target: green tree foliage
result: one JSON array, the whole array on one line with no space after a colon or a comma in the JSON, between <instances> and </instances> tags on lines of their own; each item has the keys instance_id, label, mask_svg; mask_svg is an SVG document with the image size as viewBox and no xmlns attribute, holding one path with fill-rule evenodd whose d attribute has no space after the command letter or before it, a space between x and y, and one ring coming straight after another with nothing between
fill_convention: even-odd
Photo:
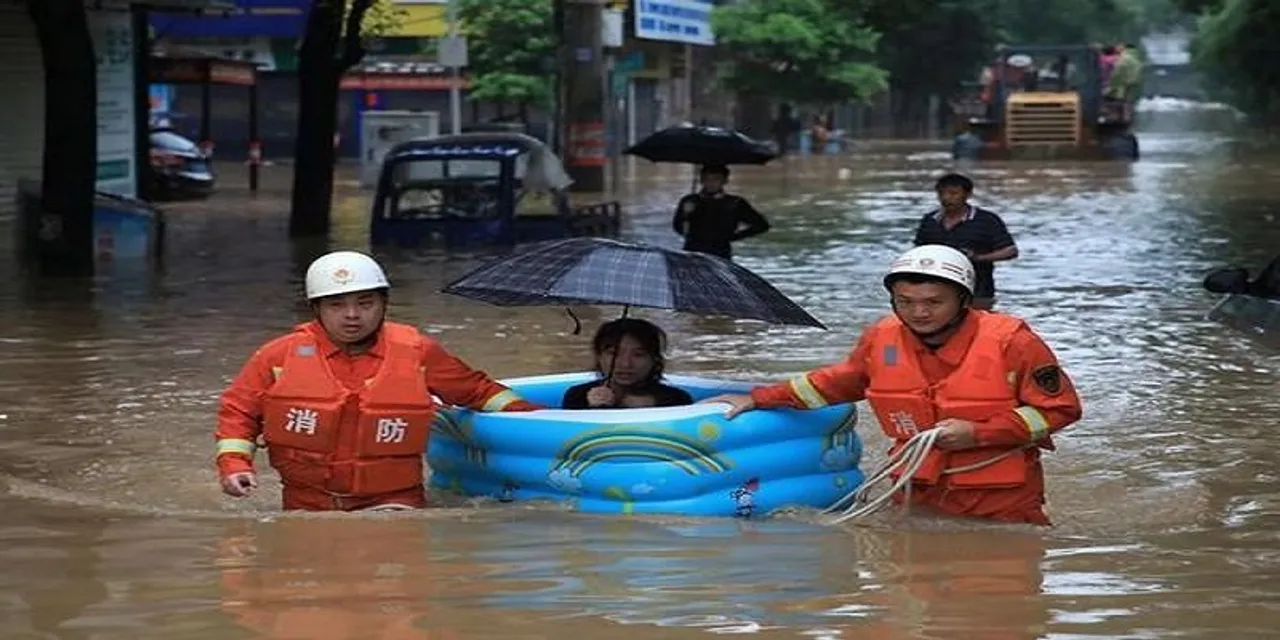
<instances>
[{"instance_id":1,"label":"green tree foliage","mask_svg":"<svg viewBox=\"0 0 1280 640\"><path fill-rule=\"evenodd\" d=\"M1125 0L1125 5L1134 16L1137 27L1144 32L1163 31L1181 27L1194 27L1193 15L1180 5L1181 0Z\"/></svg>"},{"instance_id":2,"label":"green tree foliage","mask_svg":"<svg viewBox=\"0 0 1280 640\"><path fill-rule=\"evenodd\" d=\"M979 69L989 62L996 44L1073 45L1135 41L1148 32L1185 23L1185 9L1176 3L1192 3L1206 0L898 0L755 0L717 8L712 17L720 45L730 52L732 62L723 78L731 89L803 103L869 97L886 87L887 78L900 99L910 102L934 95L949 96L966 81L976 80Z\"/></svg>"},{"instance_id":3,"label":"green tree foliage","mask_svg":"<svg viewBox=\"0 0 1280 640\"><path fill-rule=\"evenodd\" d=\"M365 10L360 23L362 36L375 37L396 35L397 30L403 25L408 14L402 7L396 4L391 0L376 0ZM351 11L357 8L358 3L346 2L346 15L350 18Z\"/></svg>"},{"instance_id":4,"label":"green tree foliage","mask_svg":"<svg viewBox=\"0 0 1280 640\"><path fill-rule=\"evenodd\" d=\"M994 46L1003 39L998 23L990 18L995 14L993 0L865 0L842 5L846 20L862 20L881 34L876 58L880 66L888 71L899 107L907 111L922 108L929 95L950 95L965 81L975 79L978 69L991 57ZM899 112L898 119L909 118L909 114Z\"/></svg>"},{"instance_id":5,"label":"green tree foliage","mask_svg":"<svg viewBox=\"0 0 1280 640\"><path fill-rule=\"evenodd\" d=\"M1280 41L1280 4L1272 0L1218 0L1209 2L1188 0L1183 3L1184 8L1203 12L1193 44L1193 61L1206 73L1216 94L1254 118L1258 123L1270 128L1280 125L1280 57L1276 57L1276 43Z\"/></svg>"},{"instance_id":6,"label":"green tree foliage","mask_svg":"<svg viewBox=\"0 0 1280 640\"><path fill-rule=\"evenodd\" d=\"M548 61L554 58L556 45L553 21L553 0L460 0L459 16L463 32L468 38L469 69L471 74L471 97L478 100L522 106L549 104L552 93L551 76L546 72Z\"/></svg>"},{"instance_id":7,"label":"green tree foliage","mask_svg":"<svg viewBox=\"0 0 1280 640\"><path fill-rule=\"evenodd\" d=\"M1130 0L1039 0L1033 3L1020 0L996 0L994 4L1001 27L1010 44L1086 44L1094 42L1122 42L1139 38L1143 29L1138 23L1140 16L1136 3Z\"/></svg>"},{"instance_id":8,"label":"green tree foliage","mask_svg":"<svg viewBox=\"0 0 1280 640\"><path fill-rule=\"evenodd\" d=\"M765 95L781 100L816 104L868 99L886 88L887 74L872 61L879 35L839 10L845 0L756 0L751 2L716 7L712 14L712 23L719 45L729 54L730 62L721 69L721 79L727 87L746 94Z\"/></svg>"},{"instance_id":9,"label":"green tree foliage","mask_svg":"<svg viewBox=\"0 0 1280 640\"><path fill-rule=\"evenodd\" d=\"M1222 0L1174 0L1175 4L1182 10L1188 13L1195 14L1200 14L1212 10L1220 9L1223 3Z\"/></svg>"},{"instance_id":10,"label":"green tree foliage","mask_svg":"<svg viewBox=\"0 0 1280 640\"><path fill-rule=\"evenodd\" d=\"M845 0L834 5L844 21L862 25L881 34L875 62L889 73L893 87L902 102L913 103L932 95L951 96L964 82L976 80L980 68L989 62L996 44L1077 45L1137 39L1146 29L1147 15L1177 14L1169 0L929 0Z\"/></svg>"}]
</instances>

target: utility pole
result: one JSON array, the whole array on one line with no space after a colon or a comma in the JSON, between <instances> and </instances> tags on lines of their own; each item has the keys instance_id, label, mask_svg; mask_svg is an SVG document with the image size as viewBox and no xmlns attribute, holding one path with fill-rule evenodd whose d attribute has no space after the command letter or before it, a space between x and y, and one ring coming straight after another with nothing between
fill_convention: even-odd
<instances>
[{"instance_id":1,"label":"utility pole","mask_svg":"<svg viewBox=\"0 0 1280 640\"><path fill-rule=\"evenodd\" d=\"M607 0L561 0L564 24L563 53L561 71L565 92L564 110L567 125L564 147L568 174L574 180L573 191L600 193L604 192L607 157L605 130L606 104L604 86L605 73L602 36L602 14Z\"/></svg>"},{"instance_id":2,"label":"utility pole","mask_svg":"<svg viewBox=\"0 0 1280 640\"><path fill-rule=\"evenodd\" d=\"M454 49L447 58L446 63L450 68L451 87L450 92L450 113L451 131L455 136L461 132L461 108L460 67L465 65L465 47L459 44L458 5L459 0L448 0L446 15L448 34L450 42L450 48ZM460 61L457 56L464 58Z\"/></svg>"},{"instance_id":3,"label":"utility pole","mask_svg":"<svg viewBox=\"0 0 1280 640\"><path fill-rule=\"evenodd\" d=\"M565 157L564 140L566 129L565 88L564 81L567 57L565 30L564 0L553 0L553 31L555 39L555 48L551 72L553 76L552 107L548 138L553 151L559 156Z\"/></svg>"},{"instance_id":4,"label":"utility pole","mask_svg":"<svg viewBox=\"0 0 1280 640\"><path fill-rule=\"evenodd\" d=\"M618 0L610 0L610 5L602 12L601 27L604 58L603 76L601 80L605 106L605 114L607 137L608 188L610 193L616 193L619 188L620 181L621 155L624 137L622 130L623 114L620 104L627 82L627 74L618 72L615 52L625 44L624 25L625 4L620 5Z\"/></svg>"}]
</instances>

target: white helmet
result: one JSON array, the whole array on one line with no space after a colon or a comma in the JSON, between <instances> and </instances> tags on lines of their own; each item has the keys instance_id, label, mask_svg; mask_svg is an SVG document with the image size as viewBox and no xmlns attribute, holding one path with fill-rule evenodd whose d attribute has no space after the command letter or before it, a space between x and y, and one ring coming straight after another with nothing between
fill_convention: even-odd
<instances>
[{"instance_id":1,"label":"white helmet","mask_svg":"<svg viewBox=\"0 0 1280 640\"><path fill-rule=\"evenodd\" d=\"M351 251L338 251L326 254L315 260L308 268L305 280L306 294L307 300L355 292L389 288L389 283L382 268L370 257L362 253Z\"/></svg>"},{"instance_id":2,"label":"white helmet","mask_svg":"<svg viewBox=\"0 0 1280 640\"><path fill-rule=\"evenodd\" d=\"M975 285L975 273L972 263L962 252L944 245L923 245L911 249L892 262L884 281L886 288L890 288L896 275L911 274L933 277L961 285L972 297Z\"/></svg>"},{"instance_id":3,"label":"white helmet","mask_svg":"<svg viewBox=\"0 0 1280 640\"><path fill-rule=\"evenodd\" d=\"M1016 68L1025 68L1030 67L1033 63L1032 57L1026 54L1015 54L1010 56L1006 59L1006 63L1010 66Z\"/></svg>"}]
</instances>

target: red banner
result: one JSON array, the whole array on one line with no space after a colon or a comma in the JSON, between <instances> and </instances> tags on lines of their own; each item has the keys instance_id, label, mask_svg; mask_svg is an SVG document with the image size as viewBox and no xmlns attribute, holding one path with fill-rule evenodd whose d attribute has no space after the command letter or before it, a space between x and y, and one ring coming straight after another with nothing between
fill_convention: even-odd
<instances>
[{"instance_id":1,"label":"red banner","mask_svg":"<svg viewBox=\"0 0 1280 640\"><path fill-rule=\"evenodd\" d=\"M570 125L567 138L567 161L572 166L604 166L607 162L607 157L605 139L605 128L602 122L587 122Z\"/></svg>"}]
</instances>

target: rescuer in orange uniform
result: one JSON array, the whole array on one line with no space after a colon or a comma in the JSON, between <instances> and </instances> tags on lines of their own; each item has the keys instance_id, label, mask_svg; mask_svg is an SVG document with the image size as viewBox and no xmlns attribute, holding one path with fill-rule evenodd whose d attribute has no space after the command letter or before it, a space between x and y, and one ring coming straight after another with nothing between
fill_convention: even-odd
<instances>
[{"instance_id":1,"label":"rescuer in orange uniform","mask_svg":"<svg viewBox=\"0 0 1280 640\"><path fill-rule=\"evenodd\" d=\"M420 508L426 506L423 459L436 406L432 394L449 403L489 411L520 411L540 408L520 399L512 391L448 353L436 341L408 325L385 321L389 284L381 267L371 258L358 252L340 251L321 256L311 264L306 275L306 294L316 318L263 346L250 359L222 397L216 433L217 465L223 492L243 498L257 486L252 460L259 435L265 440L271 464L281 476L284 510L357 510L373 508Z\"/></svg>"},{"instance_id":2,"label":"rescuer in orange uniform","mask_svg":"<svg viewBox=\"0 0 1280 640\"><path fill-rule=\"evenodd\" d=\"M942 429L933 451L913 478L912 502L951 514L1049 526L1044 509L1044 481L1039 452L1054 449L1051 434L1079 420L1083 409L1070 379L1062 372L1053 352L1024 321L1009 315L970 309L975 277L972 264L960 251L942 245L924 245L910 250L893 262L884 280L894 312L868 328L846 360L775 385L755 388L750 395L728 395L706 400L730 403L728 418L755 408L812 408L867 399L895 451L921 430Z\"/></svg>"}]
</instances>

